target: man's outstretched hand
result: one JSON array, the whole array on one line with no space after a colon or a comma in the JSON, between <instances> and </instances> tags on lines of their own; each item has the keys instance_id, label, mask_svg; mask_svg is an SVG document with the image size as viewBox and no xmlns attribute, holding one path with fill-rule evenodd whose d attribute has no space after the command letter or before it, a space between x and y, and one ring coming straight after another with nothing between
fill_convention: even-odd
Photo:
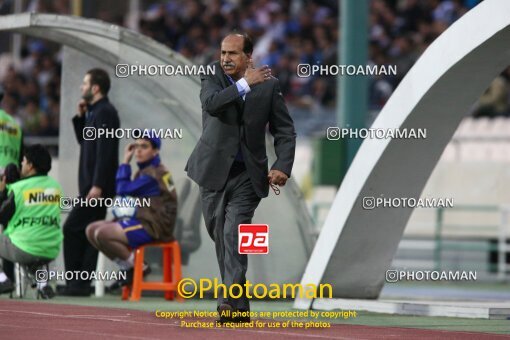
<instances>
[{"instance_id":1,"label":"man's outstretched hand","mask_svg":"<svg viewBox=\"0 0 510 340\"><path fill-rule=\"evenodd\" d=\"M280 186L284 186L285 185L287 180L288 180L288 176L283 172L278 170L269 170L268 177L269 183L272 184Z\"/></svg>"}]
</instances>

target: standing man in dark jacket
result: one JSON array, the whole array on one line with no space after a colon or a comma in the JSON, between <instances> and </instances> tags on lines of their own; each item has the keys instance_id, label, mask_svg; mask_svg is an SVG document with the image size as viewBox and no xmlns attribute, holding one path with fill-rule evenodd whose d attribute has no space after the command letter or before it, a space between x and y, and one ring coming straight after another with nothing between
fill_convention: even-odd
<instances>
[{"instance_id":1,"label":"standing man in dark jacket","mask_svg":"<svg viewBox=\"0 0 510 340\"><path fill-rule=\"evenodd\" d=\"M191 155L186 166L187 173L200 187L203 214L209 234L215 243L216 254L223 283L228 287L234 284L244 285L246 281L247 255L238 253L238 224L249 224L261 199L268 196L269 185L284 185L291 174L294 159L296 135L292 120L286 107L277 79L271 76L271 70L266 66L254 69L251 57L253 46L251 39L247 35L231 34L225 37L221 44L221 61L214 63L215 74L202 76L200 96L203 114L203 130L202 135ZM249 302L245 292L240 298L225 298L219 293L218 311L226 315L233 311L249 311ZM265 140L267 124L274 139L274 147L277 158L268 173L268 162ZM231 318L220 316L220 321L248 322L250 317Z\"/></svg>"},{"instance_id":2,"label":"standing man in dark jacket","mask_svg":"<svg viewBox=\"0 0 510 340\"><path fill-rule=\"evenodd\" d=\"M109 101L107 95L110 88L110 79L106 71L97 68L87 71L81 86L82 99L78 106L78 113L73 119L73 123L77 140L80 145L79 178L79 197L89 199L106 198L113 197L115 193L115 176L118 165L118 139L109 135L104 135L95 139L99 129L115 130L121 126L116 108ZM106 215L106 206L91 207L85 206L74 206L64 225L64 250L65 270L70 271L85 271L89 272L95 271L98 252L88 241L85 232L87 225L98 220L104 220ZM90 296L90 281L74 280L67 283L66 287L60 292L61 295L80 296Z\"/></svg>"}]
</instances>

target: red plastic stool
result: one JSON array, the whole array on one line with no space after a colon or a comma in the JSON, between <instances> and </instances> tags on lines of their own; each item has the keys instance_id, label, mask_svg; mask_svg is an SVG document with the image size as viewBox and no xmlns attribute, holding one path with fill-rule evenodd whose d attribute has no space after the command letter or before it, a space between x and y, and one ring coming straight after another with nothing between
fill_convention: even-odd
<instances>
[{"instance_id":1,"label":"red plastic stool","mask_svg":"<svg viewBox=\"0 0 510 340\"><path fill-rule=\"evenodd\" d=\"M183 301L182 297L178 295L177 288L178 284L182 277L181 266L181 256L179 243L176 240L171 242L158 242L146 244L140 247L135 250L135 257L133 281L132 285L124 286L122 290L122 300L127 300L129 296L129 301L139 301L141 297L142 291L147 290L165 291L165 300L172 300L176 297L179 302ZM143 281L144 252L146 247L162 247L163 259L162 263L163 267L163 282L151 281Z\"/></svg>"}]
</instances>

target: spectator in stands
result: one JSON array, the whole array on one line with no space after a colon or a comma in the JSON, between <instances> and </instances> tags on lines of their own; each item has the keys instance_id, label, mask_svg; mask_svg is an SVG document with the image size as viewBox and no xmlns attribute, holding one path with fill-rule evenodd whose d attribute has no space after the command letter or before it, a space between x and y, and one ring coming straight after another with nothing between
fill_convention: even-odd
<instances>
[{"instance_id":1,"label":"spectator in stands","mask_svg":"<svg viewBox=\"0 0 510 340\"><path fill-rule=\"evenodd\" d=\"M271 64L272 73L282 81L282 90L290 106L309 108L311 103L315 110L323 110L336 101L336 81L326 80L328 90L334 97L330 100L316 99L311 99L322 85L321 81L295 79L296 65L301 62L336 64L339 26L337 2L312 0L299 2L263 0L234 2L217 0L205 2L194 0L159 2L148 6L141 16L138 27L141 33L163 43L199 64L205 65L219 58L216 49L225 33L240 27L259 41L254 50L255 64ZM371 0L369 18L370 25L369 34L370 46L378 48L377 54L370 56L369 63L376 65L398 65L398 76L385 75L369 78L369 106L371 110L379 111L402 79L424 50L450 25L467 11L478 4L481 0L404 0L400 1ZM40 97L40 110L48 112L49 98L56 97L45 88L45 83L55 90L60 88L58 81L59 65L58 56L46 43L39 40L29 40L22 54L21 66L13 70L14 77L21 77L12 91L7 89L8 100L12 105L6 110L20 122L19 113L26 111L27 98ZM70 12L64 0L58 2L33 0L29 5L28 10L65 14ZM97 17L113 23L123 22L115 12L97 8ZM58 127L49 116L49 127L36 132L38 136L53 133ZM39 89L34 94L33 87L34 80ZM5 84L11 76L7 75L2 80Z\"/></svg>"},{"instance_id":2,"label":"spectator in stands","mask_svg":"<svg viewBox=\"0 0 510 340\"><path fill-rule=\"evenodd\" d=\"M23 130L27 136L40 135L49 128L49 122L46 114L40 109L39 102L36 98L29 98L24 108L20 114L22 121Z\"/></svg>"}]
</instances>

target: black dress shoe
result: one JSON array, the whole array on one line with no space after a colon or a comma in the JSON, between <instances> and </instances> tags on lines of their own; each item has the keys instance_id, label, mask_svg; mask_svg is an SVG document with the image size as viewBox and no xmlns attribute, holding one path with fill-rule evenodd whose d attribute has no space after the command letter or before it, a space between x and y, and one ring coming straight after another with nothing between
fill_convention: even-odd
<instances>
[{"instance_id":1,"label":"black dress shoe","mask_svg":"<svg viewBox=\"0 0 510 340\"><path fill-rule=\"evenodd\" d=\"M56 295L51 286L47 285L37 291L37 299L41 298L42 299L52 299Z\"/></svg>"},{"instance_id":2,"label":"black dress shoe","mask_svg":"<svg viewBox=\"0 0 510 340\"><path fill-rule=\"evenodd\" d=\"M5 281L1 282L0 283L0 294L9 293L13 292L15 287L14 286L13 282L8 278Z\"/></svg>"},{"instance_id":3,"label":"black dress shoe","mask_svg":"<svg viewBox=\"0 0 510 340\"><path fill-rule=\"evenodd\" d=\"M220 317L216 322L220 324L229 323L249 323L250 321L249 311L243 310L236 310L235 313L232 306L226 303L224 303L219 305L217 309Z\"/></svg>"},{"instance_id":4,"label":"black dress shoe","mask_svg":"<svg viewBox=\"0 0 510 340\"><path fill-rule=\"evenodd\" d=\"M218 306L217 311L218 311L219 319L215 321L221 324L233 321L232 317L233 307L226 303L223 303Z\"/></svg>"}]
</instances>

